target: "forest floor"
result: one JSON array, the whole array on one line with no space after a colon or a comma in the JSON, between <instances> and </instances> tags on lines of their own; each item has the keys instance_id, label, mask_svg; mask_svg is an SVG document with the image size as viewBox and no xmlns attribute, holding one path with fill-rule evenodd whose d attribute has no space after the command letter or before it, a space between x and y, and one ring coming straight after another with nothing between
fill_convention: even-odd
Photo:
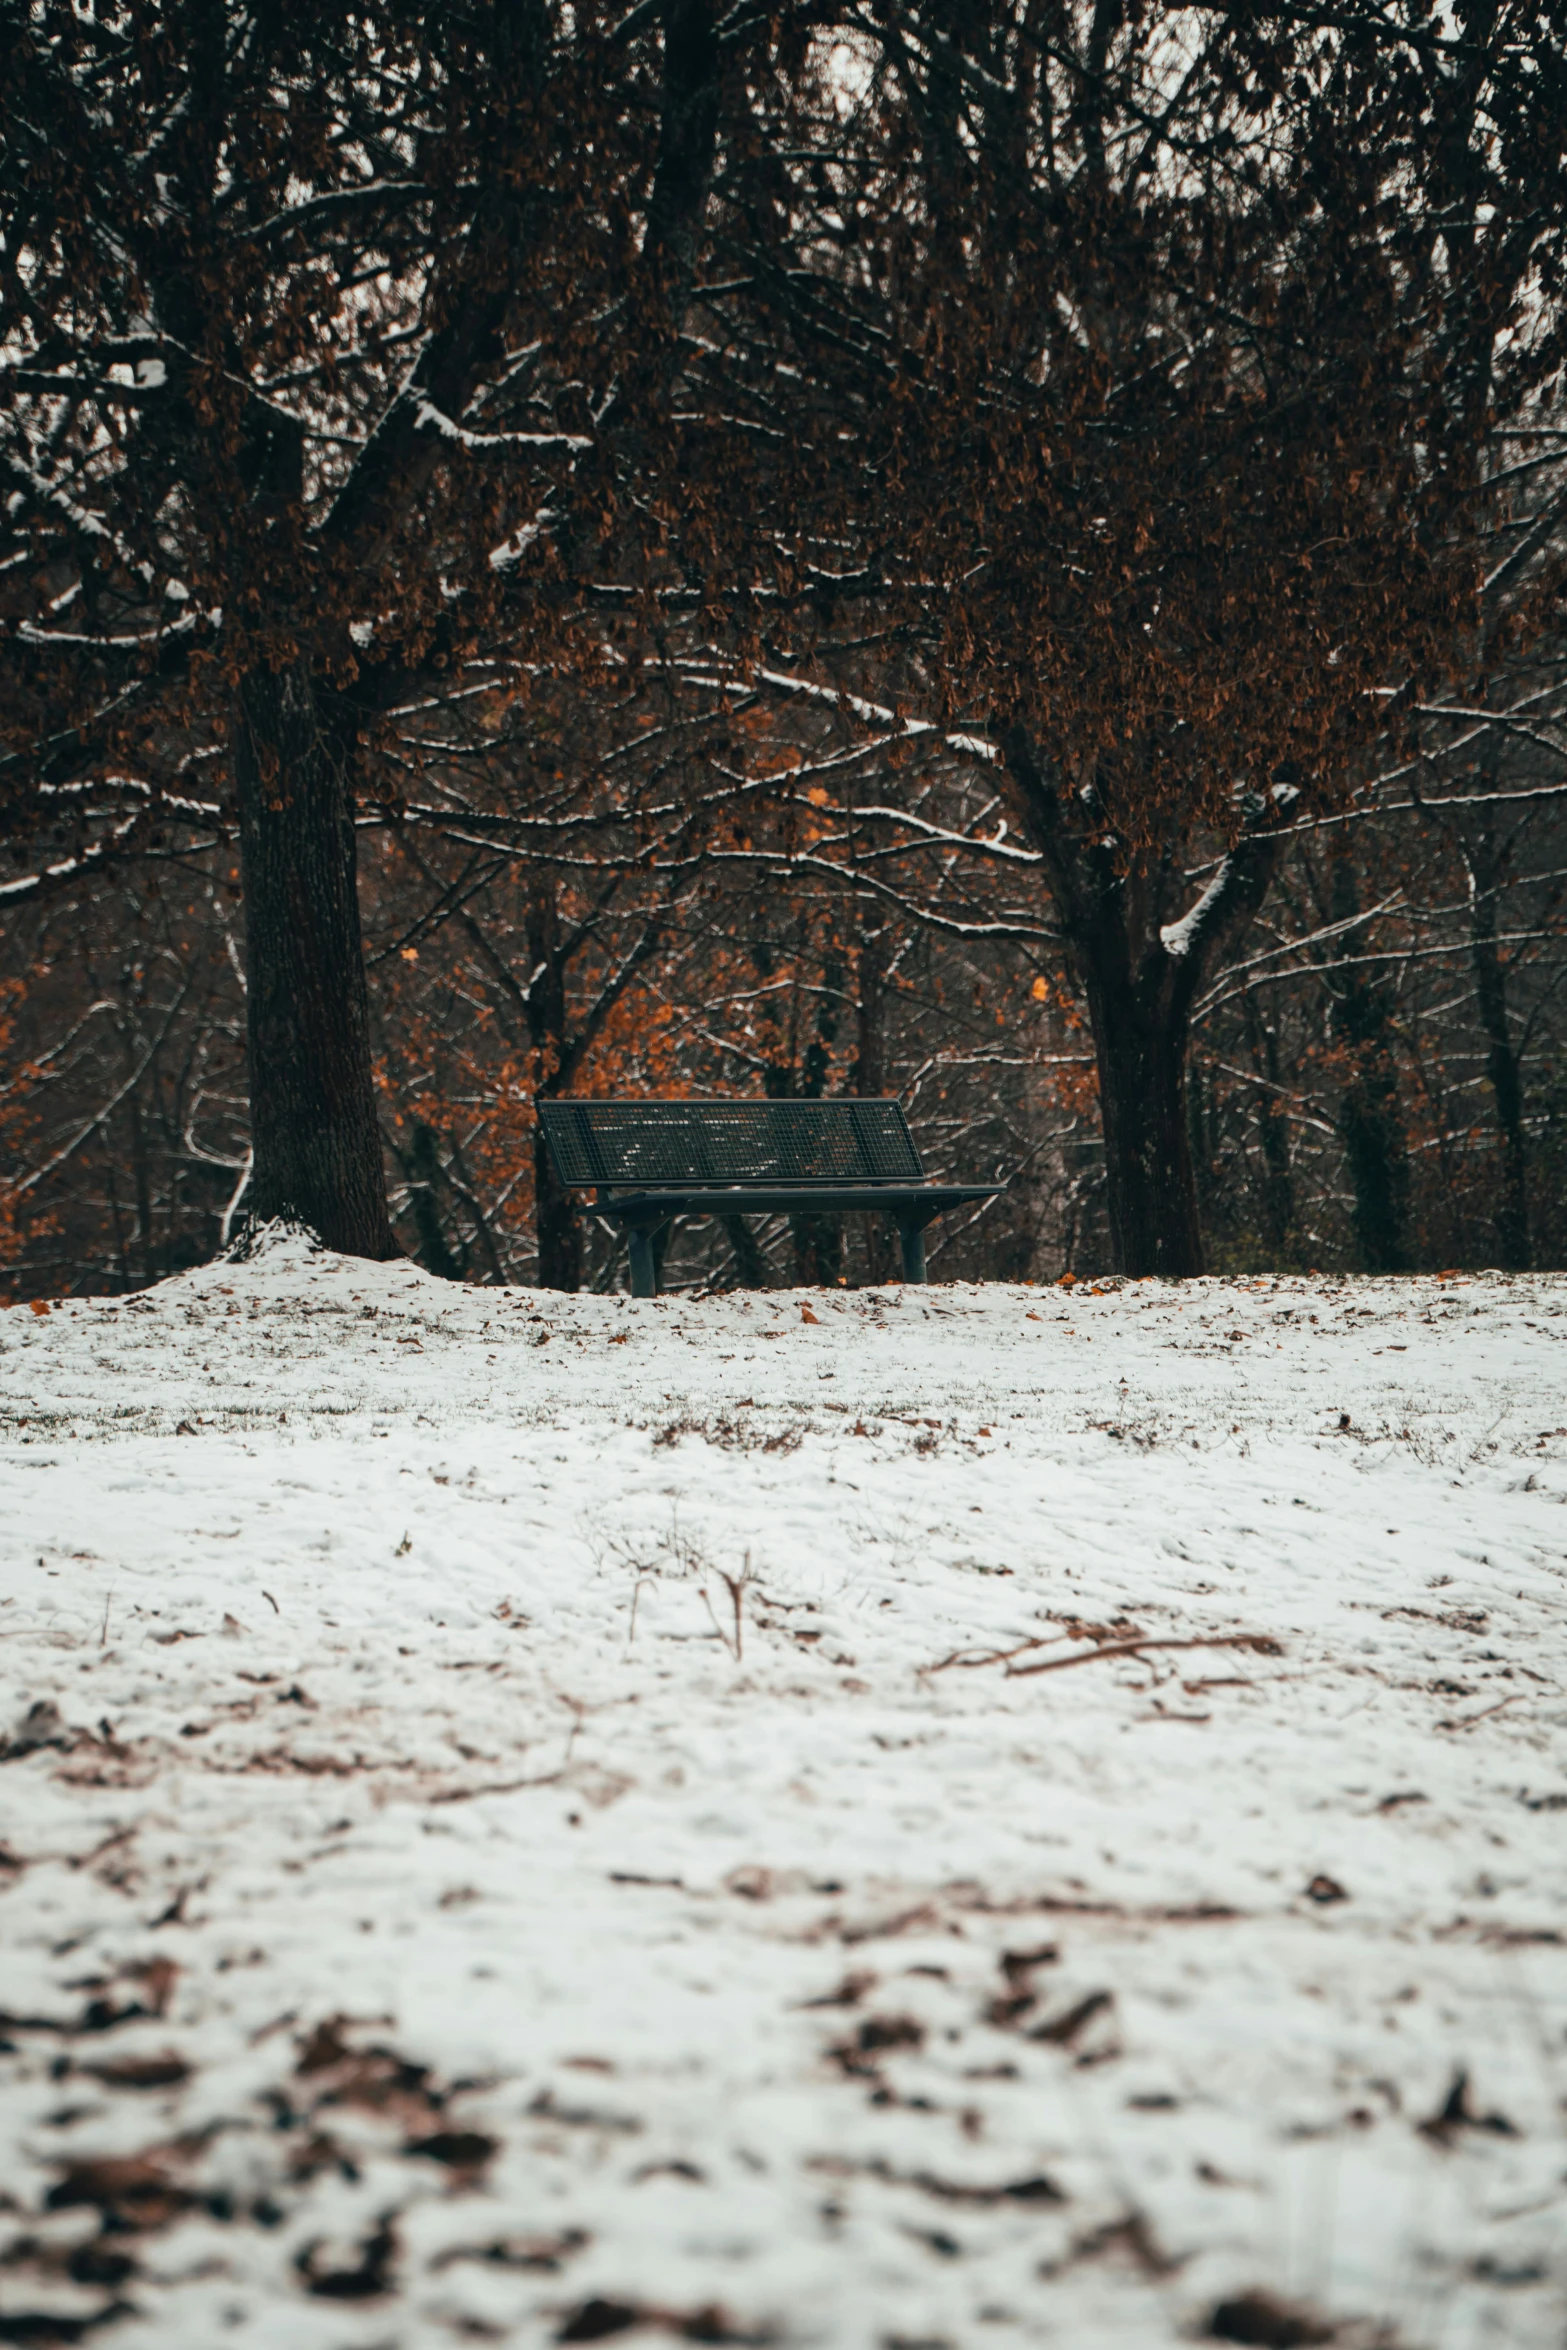
<instances>
[{"instance_id":1,"label":"forest floor","mask_svg":"<svg viewBox=\"0 0 1567 2350\"><path fill-rule=\"evenodd\" d=\"M0 1314L0 2340L150 2350L397 2350L618 2338L904 2350L1150 2350L1186 2339L1558 2350L1567 2256L1567 1352L1567 1276L944 1287L633 1301L459 1287L272 1237L250 1265L207 1267L138 1296Z\"/></svg>"}]
</instances>

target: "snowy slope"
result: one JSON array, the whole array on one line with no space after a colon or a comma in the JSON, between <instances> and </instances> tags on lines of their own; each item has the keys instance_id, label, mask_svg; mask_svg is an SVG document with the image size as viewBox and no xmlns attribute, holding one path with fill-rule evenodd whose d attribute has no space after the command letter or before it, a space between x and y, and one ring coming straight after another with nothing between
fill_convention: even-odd
<instances>
[{"instance_id":1,"label":"snowy slope","mask_svg":"<svg viewBox=\"0 0 1567 2350\"><path fill-rule=\"evenodd\" d=\"M1161 2345L1200 2335L1302 2341L1248 2293L1314 2310L1341 2343L1560 2346L1567 2253L1567 1692L1567 1279L1141 1284L1099 1294L1001 1286L639 1302L472 1289L328 1257L280 1236L248 1266L211 1267L136 1298L0 1314L0 2212L0 2341L93 2340L120 2350L377 2350L610 2338L882 2346Z\"/></svg>"}]
</instances>

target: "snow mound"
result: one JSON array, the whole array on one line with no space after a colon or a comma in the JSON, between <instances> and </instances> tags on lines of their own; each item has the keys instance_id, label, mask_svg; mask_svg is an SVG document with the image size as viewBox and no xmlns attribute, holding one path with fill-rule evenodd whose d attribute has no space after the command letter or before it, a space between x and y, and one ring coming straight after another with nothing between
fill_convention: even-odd
<instances>
[{"instance_id":1,"label":"snow mound","mask_svg":"<svg viewBox=\"0 0 1567 2350\"><path fill-rule=\"evenodd\" d=\"M231 1266L244 1265L258 1268L298 1270L312 1260L329 1255L315 1232L300 1222L285 1218L274 1218L242 1229L219 1260Z\"/></svg>"}]
</instances>

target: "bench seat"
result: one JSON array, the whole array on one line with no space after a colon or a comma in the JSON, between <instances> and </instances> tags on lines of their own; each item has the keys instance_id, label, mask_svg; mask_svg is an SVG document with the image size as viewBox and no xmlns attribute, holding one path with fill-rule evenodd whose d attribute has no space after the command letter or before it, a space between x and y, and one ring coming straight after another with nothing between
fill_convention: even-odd
<instances>
[{"instance_id":1,"label":"bench seat","mask_svg":"<svg viewBox=\"0 0 1567 2350\"><path fill-rule=\"evenodd\" d=\"M905 1279L925 1279L925 1227L936 1215L959 1203L993 1197L1001 1186L929 1183L899 1103L851 1097L827 1101L539 1099L536 1107L551 1155L564 1186L594 1191L594 1211L619 1226L629 1237L633 1295L650 1296L657 1292L653 1236L678 1216L861 1211L886 1212L898 1225Z\"/></svg>"}]
</instances>

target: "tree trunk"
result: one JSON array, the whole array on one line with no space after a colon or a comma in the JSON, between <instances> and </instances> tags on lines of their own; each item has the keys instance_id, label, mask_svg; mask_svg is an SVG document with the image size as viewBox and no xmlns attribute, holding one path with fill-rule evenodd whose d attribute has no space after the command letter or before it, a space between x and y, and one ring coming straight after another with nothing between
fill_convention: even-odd
<instances>
[{"instance_id":1,"label":"tree trunk","mask_svg":"<svg viewBox=\"0 0 1567 2350\"><path fill-rule=\"evenodd\" d=\"M885 1096L884 1024L888 963L885 918L880 907L862 897L858 902L859 948L856 964L856 1051L852 1082L854 1094L875 1100ZM861 1218L868 1278L875 1284L887 1280L892 1268L892 1232L885 1215L871 1214Z\"/></svg>"},{"instance_id":2,"label":"tree trunk","mask_svg":"<svg viewBox=\"0 0 1567 2350\"><path fill-rule=\"evenodd\" d=\"M725 1216L722 1221L731 1252L736 1286L746 1290L764 1290L770 1286L767 1262L755 1233L746 1219L740 1216Z\"/></svg>"},{"instance_id":3,"label":"tree trunk","mask_svg":"<svg viewBox=\"0 0 1567 2350\"><path fill-rule=\"evenodd\" d=\"M1352 1215L1361 1269L1369 1273L1399 1273L1410 1269L1408 1234L1409 1169L1397 1070L1391 1047L1393 1004L1386 988L1371 980L1353 973L1333 1003L1333 1029L1349 1051L1349 1074L1341 1100L1339 1122L1354 1199ZM1358 883L1351 861L1346 854L1335 862L1330 900L1334 921L1348 921L1359 909Z\"/></svg>"},{"instance_id":4,"label":"tree trunk","mask_svg":"<svg viewBox=\"0 0 1567 2350\"><path fill-rule=\"evenodd\" d=\"M1479 1016L1488 1041L1488 1073L1493 1095L1501 1161L1501 1182L1494 1220L1500 1263L1507 1270L1526 1270L1531 1264L1527 1183L1528 1172L1521 1065L1512 1037L1508 1013L1506 971L1497 943L1501 859L1491 826L1485 826L1478 844L1464 844L1471 880L1471 944L1476 975Z\"/></svg>"},{"instance_id":5,"label":"tree trunk","mask_svg":"<svg viewBox=\"0 0 1567 2350\"><path fill-rule=\"evenodd\" d=\"M1370 1273L1399 1273L1411 1269L1407 1236L1408 1170L1395 1066L1386 1048L1370 1042L1357 1046L1352 1076L1342 1099L1339 1122L1354 1195L1353 1218L1361 1269Z\"/></svg>"},{"instance_id":6,"label":"tree trunk","mask_svg":"<svg viewBox=\"0 0 1567 2350\"><path fill-rule=\"evenodd\" d=\"M449 1247L437 1197L437 1188L441 1175L437 1132L424 1121L414 1126L410 1149L402 1157L409 1184L408 1206L418 1237L418 1258L427 1270L452 1281L463 1279L466 1269L465 1257L453 1253Z\"/></svg>"},{"instance_id":7,"label":"tree trunk","mask_svg":"<svg viewBox=\"0 0 1567 2350\"><path fill-rule=\"evenodd\" d=\"M575 1060L567 1041L566 962L561 933L558 886L553 873L539 873L529 885L525 930L530 977L526 993L526 1015L539 1073L536 1088L538 1098L552 1098L569 1082ZM573 1293L581 1288L583 1252L582 1224L572 1194L562 1187L544 1139L542 1125L535 1126L535 1212L539 1287Z\"/></svg>"},{"instance_id":8,"label":"tree trunk","mask_svg":"<svg viewBox=\"0 0 1567 2350\"><path fill-rule=\"evenodd\" d=\"M250 1222L287 1218L307 1226L325 1245L349 1255L384 1261L398 1253L387 1215L384 1170L370 1055L368 1002L358 904L353 795L343 735L334 738L305 663L277 671L257 670L241 681L234 706L234 758L246 921L247 1027L254 1164Z\"/></svg>"},{"instance_id":9,"label":"tree trunk","mask_svg":"<svg viewBox=\"0 0 1567 2350\"><path fill-rule=\"evenodd\" d=\"M1186 1093L1188 1029L1185 1017L1151 990L1121 983L1121 974L1088 968L1083 972L1097 1057L1112 1260L1117 1273L1183 1278L1203 1272L1202 1235L1190 1148Z\"/></svg>"},{"instance_id":10,"label":"tree trunk","mask_svg":"<svg viewBox=\"0 0 1567 2350\"><path fill-rule=\"evenodd\" d=\"M144 1284L150 1284L158 1277L152 1231L153 1217L148 1157L141 1104L137 1092L133 1090L128 1104L131 1145L131 1162L137 1213L137 1233L141 1262L141 1278Z\"/></svg>"},{"instance_id":11,"label":"tree trunk","mask_svg":"<svg viewBox=\"0 0 1567 2350\"><path fill-rule=\"evenodd\" d=\"M1186 1074L1192 1007L1203 979L1222 949L1255 913L1269 886L1278 857L1277 819L1285 803L1253 794L1244 806L1245 826L1192 905L1182 908L1186 838L1177 825L1151 848L1135 856L1106 831L1091 778L1068 794L1019 726L1006 739L1006 760L1014 802L1041 856L1044 874L1072 963L1088 1005L1097 1063L1113 1269L1122 1275L1179 1278L1202 1273L1203 1247L1187 1119Z\"/></svg>"},{"instance_id":12,"label":"tree trunk","mask_svg":"<svg viewBox=\"0 0 1567 2350\"><path fill-rule=\"evenodd\" d=\"M544 1137L542 1121L535 1125L535 1216L538 1257L538 1287L572 1293L579 1291L582 1279L583 1238L580 1220L572 1195L562 1187Z\"/></svg>"},{"instance_id":13,"label":"tree trunk","mask_svg":"<svg viewBox=\"0 0 1567 2350\"><path fill-rule=\"evenodd\" d=\"M1261 1099L1260 1142L1264 1166L1262 1193L1262 1232L1276 1264L1283 1261L1295 1215L1289 1129L1280 1090L1278 1034L1275 1024L1260 1017L1249 991L1245 1003L1246 1029L1254 1063L1259 1064L1268 1089Z\"/></svg>"},{"instance_id":14,"label":"tree trunk","mask_svg":"<svg viewBox=\"0 0 1567 2350\"><path fill-rule=\"evenodd\" d=\"M842 1266L843 1220L840 1214L803 1212L790 1214L796 1286L836 1286ZM768 1092L778 1098L821 1099L831 1064L828 1046L835 1032L836 1021L825 1007L818 1013L818 1034L805 1049L797 1079L792 1066L776 1072L776 1081L766 1083Z\"/></svg>"}]
</instances>

